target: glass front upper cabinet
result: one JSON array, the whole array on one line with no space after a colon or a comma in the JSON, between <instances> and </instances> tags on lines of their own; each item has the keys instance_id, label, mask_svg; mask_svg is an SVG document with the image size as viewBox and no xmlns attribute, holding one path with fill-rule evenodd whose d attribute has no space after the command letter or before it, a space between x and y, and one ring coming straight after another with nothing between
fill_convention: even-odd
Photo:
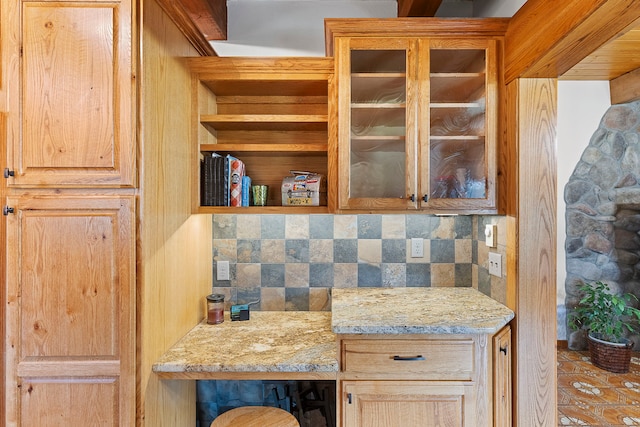
<instances>
[{"instance_id":1,"label":"glass front upper cabinet","mask_svg":"<svg viewBox=\"0 0 640 427\"><path fill-rule=\"evenodd\" d=\"M495 95L489 93L488 89L497 85L490 85L488 78L492 69L495 75L494 55L491 55L487 41L464 41L446 42L430 40L429 45L429 67L428 144L422 143L422 158L428 160L427 174L421 175L421 188L425 189L421 203L435 207L455 209L466 208L490 208L494 205L495 145L495 124L488 121L495 120L495 114L491 115L489 111L495 111Z\"/></svg>"},{"instance_id":2,"label":"glass front upper cabinet","mask_svg":"<svg viewBox=\"0 0 640 427\"><path fill-rule=\"evenodd\" d=\"M419 209L439 211L489 210L494 207L495 139L487 137L487 131L495 132L494 125L488 123L488 108L495 108L495 98L488 98L488 70L495 66L487 40L473 41L394 38L371 39L367 38L348 38L337 41L336 57L339 83L339 201L341 209Z\"/></svg>"}]
</instances>

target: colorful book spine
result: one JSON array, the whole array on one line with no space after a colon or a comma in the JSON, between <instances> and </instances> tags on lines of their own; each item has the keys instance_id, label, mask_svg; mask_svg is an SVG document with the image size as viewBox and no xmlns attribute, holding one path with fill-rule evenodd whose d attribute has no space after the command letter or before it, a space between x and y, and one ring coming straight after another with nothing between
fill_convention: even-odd
<instances>
[{"instance_id":1,"label":"colorful book spine","mask_svg":"<svg viewBox=\"0 0 640 427\"><path fill-rule=\"evenodd\" d=\"M241 205L242 177L244 176L244 164L241 160L236 158L232 156L228 156L229 158L229 206L236 207L242 206Z\"/></svg>"},{"instance_id":2,"label":"colorful book spine","mask_svg":"<svg viewBox=\"0 0 640 427\"><path fill-rule=\"evenodd\" d=\"M251 184L251 178L248 176L244 176L242 179L241 200L241 206L245 207L250 205L249 204L249 199Z\"/></svg>"}]
</instances>

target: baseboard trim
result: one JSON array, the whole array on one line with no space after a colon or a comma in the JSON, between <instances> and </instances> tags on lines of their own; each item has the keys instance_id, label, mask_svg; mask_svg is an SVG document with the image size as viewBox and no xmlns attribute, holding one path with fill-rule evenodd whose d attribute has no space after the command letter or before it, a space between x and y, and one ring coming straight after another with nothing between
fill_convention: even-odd
<instances>
[{"instance_id":1,"label":"baseboard trim","mask_svg":"<svg viewBox=\"0 0 640 427\"><path fill-rule=\"evenodd\" d=\"M568 341L566 340L558 340L557 343L557 349L560 350L564 350L568 349Z\"/></svg>"}]
</instances>

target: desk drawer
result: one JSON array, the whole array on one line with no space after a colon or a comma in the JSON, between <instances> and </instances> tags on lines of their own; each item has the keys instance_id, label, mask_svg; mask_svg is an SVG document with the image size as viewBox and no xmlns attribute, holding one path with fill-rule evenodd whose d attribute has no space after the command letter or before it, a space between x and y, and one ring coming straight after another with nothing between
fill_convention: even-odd
<instances>
[{"instance_id":1,"label":"desk drawer","mask_svg":"<svg viewBox=\"0 0 640 427\"><path fill-rule=\"evenodd\" d=\"M471 380L474 372L474 344L472 339L456 340L426 340L346 339L341 341L341 368L342 372L357 373L380 374L392 377L404 377L416 375L434 377L444 379Z\"/></svg>"}]
</instances>

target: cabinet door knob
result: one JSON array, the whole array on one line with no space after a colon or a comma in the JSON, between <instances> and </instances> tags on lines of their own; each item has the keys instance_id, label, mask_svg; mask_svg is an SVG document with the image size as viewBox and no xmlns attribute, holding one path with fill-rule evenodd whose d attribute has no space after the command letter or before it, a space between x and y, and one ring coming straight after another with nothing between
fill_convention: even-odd
<instances>
[{"instance_id":1,"label":"cabinet door knob","mask_svg":"<svg viewBox=\"0 0 640 427\"><path fill-rule=\"evenodd\" d=\"M504 347L500 347L500 353L501 351L504 355L508 355L507 354L508 347L506 346Z\"/></svg>"},{"instance_id":2,"label":"cabinet door knob","mask_svg":"<svg viewBox=\"0 0 640 427\"><path fill-rule=\"evenodd\" d=\"M428 202L428 196L426 193L422 198L422 199L424 202Z\"/></svg>"},{"instance_id":3,"label":"cabinet door knob","mask_svg":"<svg viewBox=\"0 0 640 427\"><path fill-rule=\"evenodd\" d=\"M3 215L6 216L11 213L11 214L14 213L14 209L13 207L5 206L3 208Z\"/></svg>"},{"instance_id":4,"label":"cabinet door knob","mask_svg":"<svg viewBox=\"0 0 640 427\"><path fill-rule=\"evenodd\" d=\"M15 175L15 171L8 169L10 168L5 168L4 171L4 178L6 178L13 177Z\"/></svg>"}]
</instances>

